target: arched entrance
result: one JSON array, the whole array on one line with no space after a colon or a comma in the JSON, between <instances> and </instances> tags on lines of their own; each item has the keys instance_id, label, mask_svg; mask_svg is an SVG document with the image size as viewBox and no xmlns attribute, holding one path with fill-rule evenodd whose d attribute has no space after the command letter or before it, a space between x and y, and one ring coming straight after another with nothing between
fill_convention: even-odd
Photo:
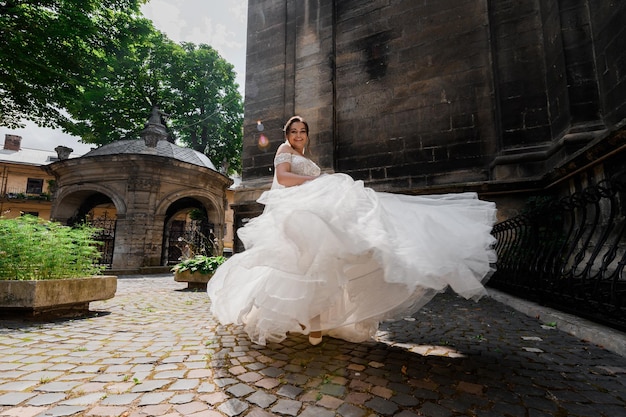
<instances>
[{"instance_id":1,"label":"arched entrance","mask_svg":"<svg viewBox=\"0 0 626 417\"><path fill-rule=\"evenodd\" d=\"M198 254L211 255L217 254L219 245L216 241L215 223L210 220L209 214L200 201L194 198L184 198L177 201L168 208L165 219L163 236L164 236L163 248L164 252L162 257L164 265L172 265Z\"/></svg>"},{"instance_id":2,"label":"arched entrance","mask_svg":"<svg viewBox=\"0 0 626 417\"><path fill-rule=\"evenodd\" d=\"M102 192L91 190L80 190L67 195L59 202L57 210L59 214L65 213L65 217L57 217L58 221L70 226L86 223L98 229L98 233L93 238L100 243L98 247L101 253L100 264L109 268L112 266L115 243L115 234L117 222L117 215L118 211L112 199Z\"/></svg>"},{"instance_id":3,"label":"arched entrance","mask_svg":"<svg viewBox=\"0 0 626 417\"><path fill-rule=\"evenodd\" d=\"M86 221L93 227L99 230L93 238L100 243L99 248L101 255L100 264L104 265L108 268L112 267L115 243L115 236L117 221L117 212L112 202L100 204L92 208L88 213Z\"/></svg>"}]
</instances>

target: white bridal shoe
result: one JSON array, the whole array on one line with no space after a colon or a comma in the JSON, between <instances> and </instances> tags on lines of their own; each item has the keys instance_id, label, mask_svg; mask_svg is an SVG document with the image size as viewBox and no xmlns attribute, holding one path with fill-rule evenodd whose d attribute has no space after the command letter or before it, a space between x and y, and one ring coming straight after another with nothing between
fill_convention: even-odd
<instances>
[{"instance_id":1,"label":"white bridal shoe","mask_svg":"<svg viewBox=\"0 0 626 417\"><path fill-rule=\"evenodd\" d=\"M319 333L319 337L314 337L316 336L309 335L309 343L314 346L315 346L321 343L323 339L321 332L311 332L314 333Z\"/></svg>"}]
</instances>

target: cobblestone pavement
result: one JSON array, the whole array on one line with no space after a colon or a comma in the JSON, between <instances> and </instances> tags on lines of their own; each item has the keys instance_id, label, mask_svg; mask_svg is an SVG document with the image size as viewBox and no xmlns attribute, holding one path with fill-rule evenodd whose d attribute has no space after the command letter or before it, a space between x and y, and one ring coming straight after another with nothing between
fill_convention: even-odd
<instances>
[{"instance_id":1,"label":"cobblestone pavement","mask_svg":"<svg viewBox=\"0 0 626 417\"><path fill-rule=\"evenodd\" d=\"M282 343L263 346L252 344L239 326L221 327L209 313L209 300L205 293L188 291L169 274L146 277L119 277L116 298L90 305L94 315L87 318L41 323L0 319L0 416L24 417L39 416L183 416L206 417L231 416L263 417L272 415L310 417L512 416L517 417L626 416L626 358L548 326L490 298L476 303L443 293L413 317L383 325L375 341L357 345L326 337L320 346L311 347L303 335L295 335Z\"/></svg>"}]
</instances>

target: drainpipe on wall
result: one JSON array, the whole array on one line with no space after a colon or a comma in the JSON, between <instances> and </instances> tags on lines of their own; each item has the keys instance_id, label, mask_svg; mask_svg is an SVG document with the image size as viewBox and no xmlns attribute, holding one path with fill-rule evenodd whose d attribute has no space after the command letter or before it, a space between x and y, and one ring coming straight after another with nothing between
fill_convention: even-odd
<instances>
[{"instance_id":1,"label":"drainpipe on wall","mask_svg":"<svg viewBox=\"0 0 626 417\"><path fill-rule=\"evenodd\" d=\"M8 167L4 166L1 178L0 199L0 217L3 216L3 202L6 195L7 184L8 180L8 171L7 173Z\"/></svg>"}]
</instances>

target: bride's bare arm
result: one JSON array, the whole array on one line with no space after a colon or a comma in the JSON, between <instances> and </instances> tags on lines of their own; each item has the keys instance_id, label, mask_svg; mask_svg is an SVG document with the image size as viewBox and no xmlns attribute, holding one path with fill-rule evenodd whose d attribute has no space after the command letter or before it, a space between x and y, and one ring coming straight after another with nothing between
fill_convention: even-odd
<instances>
[{"instance_id":1,"label":"bride's bare arm","mask_svg":"<svg viewBox=\"0 0 626 417\"><path fill-rule=\"evenodd\" d=\"M318 177L312 176L308 176L296 174L291 171L291 164L288 162L277 164L276 169L276 178L278 183L286 187L299 185Z\"/></svg>"}]
</instances>

